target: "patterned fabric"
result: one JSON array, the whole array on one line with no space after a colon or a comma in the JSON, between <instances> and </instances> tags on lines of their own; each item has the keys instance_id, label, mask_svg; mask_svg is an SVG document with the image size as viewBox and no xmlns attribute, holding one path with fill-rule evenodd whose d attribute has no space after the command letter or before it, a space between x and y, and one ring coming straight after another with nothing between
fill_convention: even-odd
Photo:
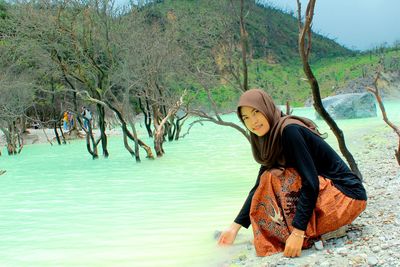
<instances>
[{"instance_id":1,"label":"patterned fabric","mask_svg":"<svg viewBox=\"0 0 400 267\"><path fill-rule=\"evenodd\" d=\"M286 241L293 229L292 223L295 214L301 187L301 178L297 172L292 168L288 168L284 170L276 170L266 171L260 178L260 183L253 197L250 212L250 218L254 235L254 245L258 256L266 256L284 251ZM366 207L366 201L353 199L340 192L333 184L331 180L319 176L319 193L315 208L306 230L303 248L307 248L311 246L314 240L318 239L322 234L333 231L352 222Z\"/></svg>"}]
</instances>

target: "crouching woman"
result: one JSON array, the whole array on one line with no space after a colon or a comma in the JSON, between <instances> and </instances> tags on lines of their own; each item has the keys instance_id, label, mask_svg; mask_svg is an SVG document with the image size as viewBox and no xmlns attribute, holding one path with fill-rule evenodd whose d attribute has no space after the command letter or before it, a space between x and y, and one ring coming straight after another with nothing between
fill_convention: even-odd
<instances>
[{"instance_id":1,"label":"crouching woman","mask_svg":"<svg viewBox=\"0 0 400 267\"><path fill-rule=\"evenodd\" d=\"M308 118L284 115L266 92L259 89L253 89L245 92L241 97L238 104L237 113L240 119L250 132L252 152L255 159L261 166L256 183L250 192L240 212L230 227L222 233L218 241L219 245L229 245L233 243L241 227L247 228L252 225L254 236L254 245L258 256L266 256L283 251L285 257L300 257L302 248L308 248L322 235L336 230L352 222L366 207L367 195L360 178L355 175L332 148L323 140L314 123Z\"/></svg>"}]
</instances>

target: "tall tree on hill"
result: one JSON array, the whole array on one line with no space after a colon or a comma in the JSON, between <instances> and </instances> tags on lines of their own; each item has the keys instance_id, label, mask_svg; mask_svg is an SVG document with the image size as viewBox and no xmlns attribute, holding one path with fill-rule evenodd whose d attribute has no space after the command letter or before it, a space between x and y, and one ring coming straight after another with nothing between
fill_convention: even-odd
<instances>
[{"instance_id":1,"label":"tall tree on hill","mask_svg":"<svg viewBox=\"0 0 400 267\"><path fill-rule=\"evenodd\" d=\"M318 113L327 123L337 138L340 150L350 166L351 170L361 178L362 178L361 172L360 172L353 156L346 146L345 139L343 132L325 109L322 103L318 81L317 80L313 73L309 63L309 58L311 50L312 36L311 26L313 18L315 4L316 0L309 0L306 10L304 24L302 21L301 4L299 0L297 0L298 10L299 32L298 47L300 56L302 60L304 72L310 84L312 91L314 103L314 107Z\"/></svg>"},{"instance_id":2,"label":"tall tree on hill","mask_svg":"<svg viewBox=\"0 0 400 267\"><path fill-rule=\"evenodd\" d=\"M245 18L246 17L245 10L245 5L244 0L240 0L240 12L238 16L239 17L240 33L240 42L242 55L243 77L243 85L242 87L243 91L247 91L249 89L248 80L248 71L247 56L249 43L248 38L248 33L246 29ZM232 5L233 4L233 0L231 0Z\"/></svg>"},{"instance_id":3,"label":"tall tree on hill","mask_svg":"<svg viewBox=\"0 0 400 267\"><path fill-rule=\"evenodd\" d=\"M190 14L180 14L180 25L195 24L201 26L194 34L186 31L190 28L184 26L181 30L184 37L180 40L188 50L191 57L191 63L188 69L194 79L192 92L196 97L205 96L208 102L211 113L205 112L203 108L190 107L189 113L200 118L191 123L189 130L197 123L206 122L211 122L219 125L232 127L240 132L247 138L249 137L246 131L238 124L223 120L222 115L227 108L218 103L225 103L229 106L236 102L237 96L249 89L248 68L248 34L246 28L246 16L250 13L251 5L249 2L240 0L227 0L225 1L207 1L208 10L226 10L224 17L212 16L211 20L209 14L203 16L200 9L191 11L200 13L196 17L196 21L186 21L190 18ZM223 96L225 101L216 101L216 96Z\"/></svg>"}]
</instances>

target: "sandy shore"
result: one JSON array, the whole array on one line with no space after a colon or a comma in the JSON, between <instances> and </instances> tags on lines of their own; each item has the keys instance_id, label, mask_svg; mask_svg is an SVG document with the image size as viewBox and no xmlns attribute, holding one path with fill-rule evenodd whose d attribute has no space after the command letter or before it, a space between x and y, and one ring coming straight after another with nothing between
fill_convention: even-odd
<instances>
[{"instance_id":1,"label":"sandy shore","mask_svg":"<svg viewBox=\"0 0 400 267\"><path fill-rule=\"evenodd\" d=\"M316 266L400 266L400 207L398 197L400 190L400 169L394 156L394 150L397 146L398 139L391 129L387 128L384 133L371 131L363 133L357 141L358 145L354 155L358 162L359 167L364 176L364 183L369 197L367 209L354 221L346 236L326 241L322 249L318 250L314 247L303 251L301 257L292 259L286 258L281 253L266 257L257 257L253 246L250 241L237 245L231 258L219 266L246 266L250 267L261 266L301 266L305 267Z\"/></svg>"},{"instance_id":2,"label":"sandy shore","mask_svg":"<svg viewBox=\"0 0 400 267\"><path fill-rule=\"evenodd\" d=\"M24 145L37 144L53 142L53 143L56 142L56 137L55 133L53 129L37 129L29 128L26 133L23 134ZM116 136L121 134L120 130L118 129L110 129L106 132L108 136ZM0 131L0 147L2 147L7 144L4 136ZM78 139L75 135L69 135L68 133L64 133L67 140ZM99 136L99 132L96 128L93 133L97 136ZM84 131L80 131L81 138L85 136L85 132Z\"/></svg>"}]
</instances>

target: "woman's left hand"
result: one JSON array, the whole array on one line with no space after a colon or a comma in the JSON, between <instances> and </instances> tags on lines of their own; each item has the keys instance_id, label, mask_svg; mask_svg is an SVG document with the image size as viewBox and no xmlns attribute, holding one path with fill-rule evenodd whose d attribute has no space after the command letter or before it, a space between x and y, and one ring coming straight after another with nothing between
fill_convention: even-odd
<instances>
[{"instance_id":1,"label":"woman's left hand","mask_svg":"<svg viewBox=\"0 0 400 267\"><path fill-rule=\"evenodd\" d=\"M284 256L287 257L297 257L301 255L301 251L304 240L304 231L298 230L299 229L294 229L286 241L284 252Z\"/></svg>"}]
</instances>

